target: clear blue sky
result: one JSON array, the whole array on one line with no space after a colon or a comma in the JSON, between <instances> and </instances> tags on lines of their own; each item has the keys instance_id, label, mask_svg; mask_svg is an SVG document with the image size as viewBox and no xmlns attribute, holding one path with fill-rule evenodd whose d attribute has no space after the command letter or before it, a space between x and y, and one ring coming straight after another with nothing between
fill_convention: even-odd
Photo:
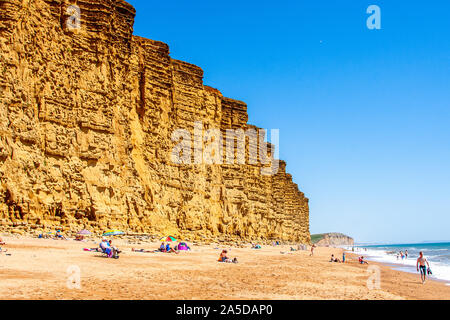
<instances>
[{"instance_id":1,"label":"clear blue sky","mask_svg":"<svg viewBox=\"0 0 450 320\"><path fill-rule=\"evenodd\" d=\"M339 231L346 233L361 241L405 242L450 239L450 1L378 1L341 0L303 1L235 1L187 0L159 1L128 0L137 10L134 34L169 43L172 57L201 66L205 72L205 84L218 88L226 96L247 102L250 123L265 128L280 128L280 155L288 164L288 169L301 189L310 199L310 221L312 233ZM366 27L367 7L376 3L381 9L381 30L370 30Z\"/></svg>"}]
</instances>

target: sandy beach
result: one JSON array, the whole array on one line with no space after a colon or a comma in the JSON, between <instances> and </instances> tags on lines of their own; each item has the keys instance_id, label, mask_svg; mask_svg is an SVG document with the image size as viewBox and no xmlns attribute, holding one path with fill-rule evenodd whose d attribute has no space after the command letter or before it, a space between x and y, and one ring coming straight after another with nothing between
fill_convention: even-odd
<instances>
[{"instance_id":1,"label":"sandy beach","mask_svg":"<svg viewBox=\"0 0 450 320\"><path fill-rule=\"evenodd\" d=\"M96 252L86 252L82 248L95 248L99 242L87 242L11 237L2 237L7 245L1 247L9 251L0 253L0 291L1 299L199 299L370 299L450 299L450 287L438 281L429 281L422 286L418 275L393 270L389 267L379 265L381 270L381 289L369 290L367 286L368 273L366 265L359 265L355 256L347 255L348 263L328 263L331 254L342 258L342 249L318 247L313 257L309 257L309 251L289 251L290 246L264 246L258 250L248 248L235 248L222 245L205 245L191 246L192 251L178 254L132 252L131 248L157 249L160 243L142 242L138 244L124 240L112 240L123 252L119 259L109 259ZM80 267L81 289L69 289L67 283L69 275L67 271L70 266ZM229 250L229 256L238 258L239 264L217 263L220 251L225 248Z\"/></svg>"}]
</instances>

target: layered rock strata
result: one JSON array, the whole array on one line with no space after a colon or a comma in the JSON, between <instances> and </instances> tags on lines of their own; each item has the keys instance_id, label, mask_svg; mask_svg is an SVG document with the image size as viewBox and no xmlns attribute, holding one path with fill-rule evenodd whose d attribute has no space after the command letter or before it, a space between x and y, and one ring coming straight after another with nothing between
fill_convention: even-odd
<instances>
[{"instance_id":1,"label":"layered rock strata","mask_svg":"<svg viewBox=\"0 0 450 320\"><path fill-rule=\"evenodd\" d=\"M232 240L275 239L303 242L310 242L308 200L286 172L286 165L282 160L275 175L261 175L262 162L239 164L175 164L170 157L177 142L172 140L172 133L179 128L194 132L196 122L201 122L203 129L216 128L224 132L228 129L259 129L249 124L246 103L224 97L219 91L203 84L203 69L171 58L166 44L132 35L135 9L123 0L79 0L73 2L79 10L79 29L73 28L77 13L67 0L0 0L0 218L3 231L23 232L58 227L68 230L76 230L83 227L99 232L113 227L129 232L179 235L192 239L228 239ZM245 147L247 152L252 142L248 140Z\"/></svg>"}]
</instances>

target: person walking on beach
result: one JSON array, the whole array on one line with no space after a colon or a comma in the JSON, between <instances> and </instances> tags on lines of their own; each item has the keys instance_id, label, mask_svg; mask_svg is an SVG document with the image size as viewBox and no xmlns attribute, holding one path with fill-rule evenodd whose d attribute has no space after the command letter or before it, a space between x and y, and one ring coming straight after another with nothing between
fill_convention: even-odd
<instances>
[{"instance_id":1,"label":"person walking on beach","mask_svg":"<svg viewBox=\"0 0 450 320\"><path fill-rule=\"evenodd\" d=\"M420 266L420 270L422 283L423 285L426 281L427 271L427 265L429 269L430 267L429 263L427 260L423 255L423 252L419 252L419 257L416 264L417 270L419 273L419 268Z\"/></svg>"}]
</instances>

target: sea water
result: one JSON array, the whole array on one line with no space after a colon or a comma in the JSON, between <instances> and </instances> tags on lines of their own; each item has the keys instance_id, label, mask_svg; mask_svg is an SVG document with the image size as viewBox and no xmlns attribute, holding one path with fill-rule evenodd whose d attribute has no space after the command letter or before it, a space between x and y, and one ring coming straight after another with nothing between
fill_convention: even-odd
<instances>
[{"instance_id":1,"label":"sea water","mask_svg":"<svg viewBox=\"0 0 450 320\"><path fill-rule=\"evenodd\" d=\"M363 256L369 260L378 262L391 264L395 266L395 269L407 272L418 273L416 268L417 258L419 257L419 253L421 250L429 262L433 275L429 277L431 278L444 281L450 286L450 242L442 242L438 243L399 244L365 245L355 245L354 249L354 253ZM407 249L409 257L402 259L398 252L402 251L404 254ZM346 247L347 250L352 251L352 247Z\"/></svg>"}]
</instances>

